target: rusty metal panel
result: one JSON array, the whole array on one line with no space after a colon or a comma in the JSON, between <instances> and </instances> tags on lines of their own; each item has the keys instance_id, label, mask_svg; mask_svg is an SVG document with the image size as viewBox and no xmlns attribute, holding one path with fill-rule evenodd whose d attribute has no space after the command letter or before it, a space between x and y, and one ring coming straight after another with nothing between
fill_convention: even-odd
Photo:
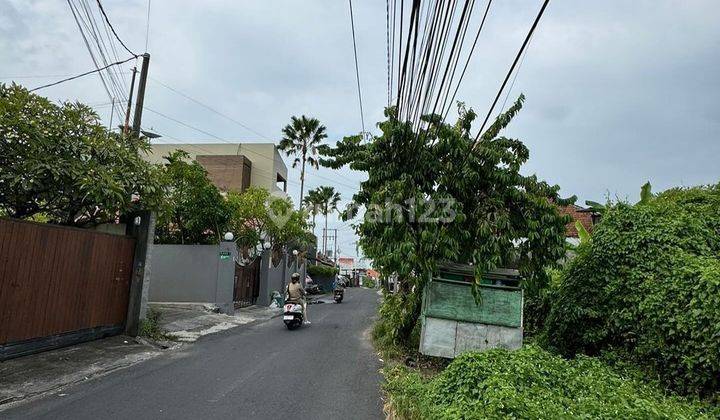
<instances>
[{"instance_id":1,"label":"rusty metal panel","mask_svg":"<svg viewBox=\"0 0 720 420\"><path fill-rule=\"evenodd\" d=\"M125 322L134 249L134 238L88 230L7 219L0 219L0 345L102 327L111 327L121 325Z\"/></svg>"},{"instance_id":2,"label":"rusty metal panel","mask_svg":"<svg viewBox=\"0 0 720 420\"><path fill-rule=\"evenodd\" d=\"M250 262L243 266L235 263L235 271L233 300L236 302L236 306L248 306L255 303L259 294L259 282L261 257L256 257Z\"/></svg>"}]
</instances>

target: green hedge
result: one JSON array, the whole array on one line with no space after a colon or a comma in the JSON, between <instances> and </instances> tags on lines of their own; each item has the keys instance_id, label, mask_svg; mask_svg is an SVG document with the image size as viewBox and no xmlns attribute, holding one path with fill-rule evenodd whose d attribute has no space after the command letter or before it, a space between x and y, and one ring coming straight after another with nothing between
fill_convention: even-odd
<instances>
[{"instance_id":1,"label":"green hedge","mask_svg":"<svg viewBox=\"0 0 720 420\"><path fill-rule=\"evenodd\" d=\"M369 288L375 288L376 286L375 281L370 277L365 277L363 280L363 286Z\"/></svg>"},{"instance_id":2,"label":"green hedge","mask_svg":"<svg viewBox=\"0 0 720 420\"><path fill-rule=\"evenodd\" d=\"M715 186L666 191L646 204L633 206L622 204L611 207L593 232L591 242L579 247L577 256L568 266L562 276L561 283L549 293L550 312L545 322L545 336L547 343L567 356L583 353L593 355L609 351L625 356L656 374L670 387L681 392L713 397L720 389L720 187Z\"/></svg>"},{"instance_id":3,"label":"green hedge","mask_svg":"<svg viewBox=\"0 0 720 420\"><path fill-rule=\"evenodd\" d=\"M316 276L323 277L332 277L339 273L339 268L322 265L310 265L307 269L307 273L312 277Z\"/></svg>"},{"instance_id":4,"label":"green hedge","mask_svg":"<svg viewBox=\"0 0 720 420\"><path fill-rule=\"evenodd\" d=\"M678 419L713 418L720 414L720 410L688 399L667 396L656 386L641 383L630 377L620 376L599 360L582 356L569 361L530 344L519 351L492 350L481 353L467 353L458 357L442 372L432 379L425 379L416 371L402 366L386 369L385 373L387 381L384 385L392 413L402 419L489 419L506 418L602 418L606 419L627 418Z\"/></svg>"}]
</instances>

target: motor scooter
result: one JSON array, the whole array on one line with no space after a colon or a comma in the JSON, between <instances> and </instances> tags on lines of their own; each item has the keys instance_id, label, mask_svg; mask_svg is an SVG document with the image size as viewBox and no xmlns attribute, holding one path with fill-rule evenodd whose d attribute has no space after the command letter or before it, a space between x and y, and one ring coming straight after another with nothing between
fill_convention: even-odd
<instances>
[{"instance_id":1,"label":"motor scooter","mask_svg":"<svg viewBox=\"0 0 720 420\"><path fill-rule=\"evenodd\" d=\"M341 303L343 299L344 295L344 289L339 287L336 287L334 291L334 299L336 303Z\"/></svg>"},{"instance_id":2,"label":"motor scooter","mask_svg":"<svg viewBox=\"0 0 720 420\"><path fill-rule=\"evenodd\" d=\"M299 303L289 302L286 300L284 305L283 316L283 320L288 330L293 330L303 325L304 317L303 305Z\"/></svg>"}]
</instances>

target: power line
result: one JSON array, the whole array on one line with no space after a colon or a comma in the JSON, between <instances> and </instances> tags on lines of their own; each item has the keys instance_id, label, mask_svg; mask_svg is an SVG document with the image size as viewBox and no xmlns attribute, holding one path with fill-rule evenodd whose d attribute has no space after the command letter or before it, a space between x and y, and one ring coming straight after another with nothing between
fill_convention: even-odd
<instances>
[{"instance_id":1,"label":"power line","mask_svg":"<svg viewBox=\"0 0 720 420\"><path fill-rule=\"evenodd\" d=\"M443 114L443 121L444 121L450 109L458 91L463 78L467 70L470 60L475 49L480 35L484 26L490 7L492 3L492 0L488 0L487 6L477 32L471 48L462 71L452 96L448 104L448 108Z\"/></svg>"},{"instance_id":2,"label":"power line","mask_svg":"<svg viewBox=\"0 0 720 420\"><path fill-rule=\"evenodd\" d=\"M274 142L274 140L260 133L237 120L188 95L154 78L150 77L150 79L164 87L185 98L232 122L253 133L269 141ZM166 118L209 136L232 145L233 143L229 142L222 138L200 129L198 129L178 120L176 120L171 117L164 115L160 115ZM354 181L339 175L335 175L352 182ZM149 110L156 113L157 111ZM149 109L146 106L145 109Z\"/></svg>"},{"instance_id":3,"label":"power line","mask_svg":"<svg viewBox=\"0 0 720 420\"><path fill-rule=\"evenodd\" d=\"M108 17L102 5L100 0L96 0L101 13L104 17L107 24L115 37L127 52L128 52L136 57L138 57L138 55L129 49L126 45L121 39L110 22Z\"/></svg>"},{"instance_id":4,"label":"power line","mask_svg":"<svg viewBox=\"0 0 720 420\"><path fill-rule=\"evenodd\" d=\"M69 81L88 75L99 72L113 66L120 65L132 60L137 57L131 57L125 60L112 63L102 68L97 68L93 70L71 77L55 82L37 87L28 91L33 92L42 89L60 84Z\"/></svg>"},{"instance_id":5,"label":"power line","mask_svg":"<svg viewBox=\"0 0 720 420\"><path fill-rule=\"evenodd\" d=\"M97 24L95 17L87 0L78 0L79 6L75 5L69 0L68 3L81 35L93 62L98 69L101 65L98 61L100 61L106 66L110 63L107 57L111 54L106 53L107 47ZM120 81L122 79L119 73L114 72L115 68L107 68L107 82L101 73L98 74L111 100L118 98L124 100L126 96L124 86ZM98 60L82 27L81 22L86 28L89 35L95 43L100 60ZM113 41L110 36L106 26L105 30L108 37L108 41L113 45ZM122 106L118 100L118 113L122 116ZM86 14L84 19L80 10L80 8ZM109 90L113 91L112 95Z\"/></svg>"},{"instance_id":6,"label":"power line","mask_svg":"<svg viewBox=\"0 0 720 420\"><path fill-rule=\"evenodd\" d=\"M211 137L224 143L234 145L238 145L223 138L204 130L186 123L180 120L145 106L144 109L183 126ZM335 179L331 179L317 174L314 175L325 180L348 188L357 189L358 186L346 184L339 182ZM245 150L243 153L247 152L266 159L274 160L274 157L265 155L249 150Z\"/></svg>"},{"instance_id":7,"label":"power line","mask_svg":"<svg viewBox=\"0 0 720 420\"><path fill-rule=\"evenodd\" d=\"M71 10L74 19L93 62L93 63L98 71L98 76L99 76L108 96L112 100L114 95L110 93L110 90L103 76L99 65L96 59L92 49L86 36L82 28L80 21L81 19L79 11L73 4L70 0L66 0Z\"/></svg>"},{"instance_id":8,"label":"power line","mask_svg":"<svg viewBox=\"0 0 720 420\"><path fill-rule=\"evenodd\" d=\"M360 81L358 61L355 32L354 21L353 13L352 0L349 0L350 15L351 19L352 37L353 41L354 57L356 73L357 85L359 101L361 122L362 132L363 138L365 138L365 133L364 116L362 99Z\"/></svg>"},{"instance_id":9,"label":"power line","mask_svg":"<svg viewBox=\"0 0 720 420\"><path fill-rule=\"evenodd\" d=\"M506 84L519 60L537 26L550 0L544 0L543 4L532 26L529 31L508 72L482 124L475 140L476 145L484 129L486 124L505 87Z\"/></svg>"},{"instance_id":10,"label":"power line","mask_svg":"<svg viewBox=\"0 0 720 420\"><path fill-rule=\"evenodd\" d=\"M151 0L148 0L147 12L146 23L146 27L145 48L145 52L147 52L148 48L149 36L150 18Z\"/></svg>"},{"instance_id":11,"label":"power line","mask_svg":"<svg viewBox=\"0 0 720 420\"><path fill-rule=\"evenodd\" d=\"M259 136L263 138L268 140L273 141L273 140L239 121L225 114L202 102L150 76L150 79L169 90L197 104L226 119Z\"/></svg>"},{"instance_id":12,"label":"power line","mask_svg":"<svg viewBox=\"0 0 720 420\"><path fill-rule=\"evenodd\" d=\"M151 80L187 99L201 106L206 109L215 113L231 121L249 131L267 140L275 142L272 139L256 131L237 120L190 96L150 76ZM206 131L192 126L186 123L166 115L145 107L148 110L177 123L226 143L233 144L233 143ZM353 181L341 176L339 177L352 182ZM334 181L327 178L323 178L330 181ZM343 185L350 187L345 184L340 184Z\"/></svg>"},{"instance_id":13,"label":"power line","mask_svg":"<svg viewBox=\"0 0 720 420\"><path fill-rule=\"evenodd\" d=\"M500 110L498 114L499 115L504 111L506 104L512 91L523 64L529 50L530 43L533 39L531 38L527 48L523 54L511 83Z\"/></svg>"},{"instance_id":14,"label":"power line","mask_svg":"<svg viewBox=\"0 0 720 420\"><path fill-rule=\"evenodd\" d=\"M386 37L387 59L387 93L388 99L387 106L390 107L391 97L391 75L390 52L390 9L389 0L386 0Z\"/></svg>"}]
</instances>

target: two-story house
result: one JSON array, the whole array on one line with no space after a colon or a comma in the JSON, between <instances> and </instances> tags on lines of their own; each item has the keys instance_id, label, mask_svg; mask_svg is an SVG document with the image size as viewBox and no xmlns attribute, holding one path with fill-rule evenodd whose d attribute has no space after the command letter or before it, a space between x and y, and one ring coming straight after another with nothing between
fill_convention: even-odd
<instances>
[{"instance_id":1,"label":"two-story house","mask_svg":"<svg viewBox=\"0 0 720 420\"><path fill-rule=\"evenodd\" d=\"M262 187L274 194L287 197L287 168L275 144L271 143L179 143L173 144L161 143L152 145L150 152L147 156L147 160L153 163L165 163L164 157L176 150L183 150L204 167L208 174L209 179L222 191L236 191L243 192L250 186Z\"/></svg>"}]
</instances>

